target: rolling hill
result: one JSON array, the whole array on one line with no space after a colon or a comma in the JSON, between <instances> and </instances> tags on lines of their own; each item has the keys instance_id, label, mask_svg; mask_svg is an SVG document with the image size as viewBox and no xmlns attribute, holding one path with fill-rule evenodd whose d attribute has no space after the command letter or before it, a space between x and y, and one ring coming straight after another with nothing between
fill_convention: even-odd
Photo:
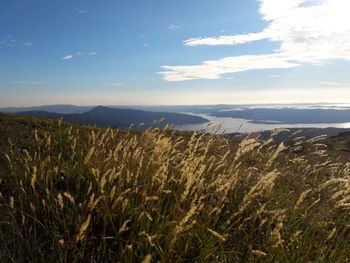
<instances>
[{"instance_id":1,"label":"rolling hill","mask_svg":"<svg viewBox=\"0 0 350 263\"><path fill-rule=\"evenodd\" d=\"M286 108L251 108L253 109L232 110L218 111L210 113L211 116L219 117L223 117L240 118L250 120L251 123L262 124L280 123L283 124L300 124L304 123L308 124L325 123L343 123L350 122L350 109L308 109Z\"/></svg>"},{"instance_id":2,"label":"rolling hill","mask_svg":"<svg viewBox=\"0 0 350 263\"><path fill-rule=\"evenodd\" d=\"M160 112L145 111L141 110L127 109L111 108L102 106L98 106L86 112L73 114L65 114L42 111L29 111L19 112L20 115L27 115L47 118L52 119L61 119L67 122L88 125L95 125L99 127L111 127L113 126L121 128L127 128L132 124L136 129L141 123L145 124L141 127L163 127L167 124L179 125L186 124L205 123L210 121L201 117L178 113ZM156 125L152 122L162 119L164 117L164 121Z\"/></svg>"},{"instance_id":3,"label":"rolling hill","mask_svg":"<svg viewBox=\"0 0 350 263\"><path fill-rule=\"evenodd\" d=\"M139 131L77 125L50 119L29 116L0 113L0 262L204 262L347 262L350 248L349 215L350 184L348 164L337 157L328 155L324 143L295 141L286 143L264 142L252 139L244 139L234 142L220 136L191 132L181 132L168 129L151 129ZM336 137L348 141L348 133Z\"/></svg>"}]
</instances>

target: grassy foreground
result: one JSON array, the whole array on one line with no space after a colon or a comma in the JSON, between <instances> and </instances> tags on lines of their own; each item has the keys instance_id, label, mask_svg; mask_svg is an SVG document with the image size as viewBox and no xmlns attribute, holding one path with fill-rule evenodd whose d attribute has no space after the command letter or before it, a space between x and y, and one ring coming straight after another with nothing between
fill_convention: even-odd
<instances>
[{"instance_id":1,"label":"grassy foreground","mask_svg":"<svg viewBox=\"0 0 350 263\"><path fill-rule=\"evenodd\" d=\"M197 133L179 133L169 129L161 130L157 129L141 132L73 126L63 123L27 117L0 115L0 224L0 262L276 262L348 262L350 258L350 163L340 162L327 155L324 145L314 140L306 142L296 139L287 145L248 139L235 144L219 136Z\"/></svg>"}]
</instances>

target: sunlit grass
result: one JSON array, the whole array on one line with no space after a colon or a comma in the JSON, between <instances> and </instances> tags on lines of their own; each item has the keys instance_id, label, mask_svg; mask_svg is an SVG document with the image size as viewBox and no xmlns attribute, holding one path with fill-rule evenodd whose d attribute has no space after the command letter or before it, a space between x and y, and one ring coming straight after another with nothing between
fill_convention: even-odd
<instances>
[{"instance_id":1,"label":"sunlit grass","mask_svg":"<svg viewBox=\"0 0 350 263\"><path fill-rule=\"evenodd\" d=\"M350 256L349 231L350 187L349 164L335 161L327 155L325 146L317 142L320 137L306 143L299 140L285 144L277 144L272 141L262 142L256 139L247 139L235 144L219 136L200 133L179 133L170 129L151 129L141 132L73 126L52 121L48 127L33 130L26 145L18 145L10 139L0 160L0 262L252 262L347 262Z\"/></svg>"}]
</instances>

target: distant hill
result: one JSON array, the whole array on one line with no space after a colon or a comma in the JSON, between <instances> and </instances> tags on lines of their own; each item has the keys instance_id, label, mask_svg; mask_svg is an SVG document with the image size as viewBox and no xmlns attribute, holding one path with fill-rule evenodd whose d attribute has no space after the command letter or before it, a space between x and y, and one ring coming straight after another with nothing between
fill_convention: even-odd
<instances>
[{"instance_id":1,"label":"distant hill","mask_svg":"<svg viewBox=\"0 0 350 263\"><path fill-rule=\"evenodd\" d=\"M221 111L213 112L209 115L217 117L223 117L240 118L250 120L251 123L262 124L280 123L283 124L300 124L307 123L305 124L328 123L343 123L350 122L350 110L348 109L336 110L338 109L306 109L284 108L278 109L272 108L256 108L252 109L236 110L225 111Z\"/></svg>"},{"instance_id":2,"label":"distant hill","mask_svg":"<svg viewBox=\"0 0 350 263\"><path fill-rule=\"evenodd\" d=\"M24 107L16 107L0 108L0 112L9 113L16 113L30 111L43 111L59 113L68 114L78 113L82 113L90 110L94 108L96 106L80 106L65 104L59 104L55 105L44 105L40 106Z\"/></svg>"},{"instance_id":3,"label":"distant hill","mask_svg":"<svg viewBox=\"0 0 350 263\"><path fill-rule=\"evenodd\" d=\"M95 125L99 127L104 127L115 126L121 128L127 128L133 124L136 128L139 124L144 123L144 127L156 127L153 123L155 121L164 118L164 121L157 127L162 127L168 124L181 125L203 123L209 122L209 120L196 116L178 113L158 112L145 111L141 110L111 108L102 106L98 106L84 113L68 114L57 113L45 111L29 111L19 112L17 114L34 116L52 119L61 119L67 122L88 125Z\"/></svg>"},{"instance_id":4,"label":"distant hill","mask_svg":"<svg viewBox=\"0 0 350 263\"><path fill-rule=\"evenodd\" d=\"M174 112L181 113L185 112L204 113L210 113L232 108L236 106L224 105L186 105L162 106L152 105L154 106L138 105L131 105L127 106L117 105L108 105L107 107L111 108L128 109L132 109L148 111L163 112ZM79 113L86 112L96 107L98 105L82 106L73 105L65 104L58 104L54 105L47 105L24 107L12 107L0 108L0 112L9 113L16 113L28 111L43 111L68 114Z\"/></svg>"}]
</instances>

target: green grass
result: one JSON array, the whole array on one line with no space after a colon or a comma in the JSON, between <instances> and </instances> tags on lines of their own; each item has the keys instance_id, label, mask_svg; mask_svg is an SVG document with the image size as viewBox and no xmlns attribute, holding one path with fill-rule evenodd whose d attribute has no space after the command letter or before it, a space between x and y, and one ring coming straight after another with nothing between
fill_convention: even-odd
<instances>
[{"instance_id":1,"label":"green grass","mask_svg":"<svg viewBox=\"0 0 350 263\"><path fill-rule=\"evenodd\" d=\"M143 262L234 262L348 262L350 255L349 207L350 193L349 165L328 155L323 145L316 143L291 142L287 144L265 143L254 140L231 142L219 136L197 133L181 133L169 129L161 130L157 129L140 132L80 126L35 118L0 114L0 262Z\"/></svg>"}]
</instances>

